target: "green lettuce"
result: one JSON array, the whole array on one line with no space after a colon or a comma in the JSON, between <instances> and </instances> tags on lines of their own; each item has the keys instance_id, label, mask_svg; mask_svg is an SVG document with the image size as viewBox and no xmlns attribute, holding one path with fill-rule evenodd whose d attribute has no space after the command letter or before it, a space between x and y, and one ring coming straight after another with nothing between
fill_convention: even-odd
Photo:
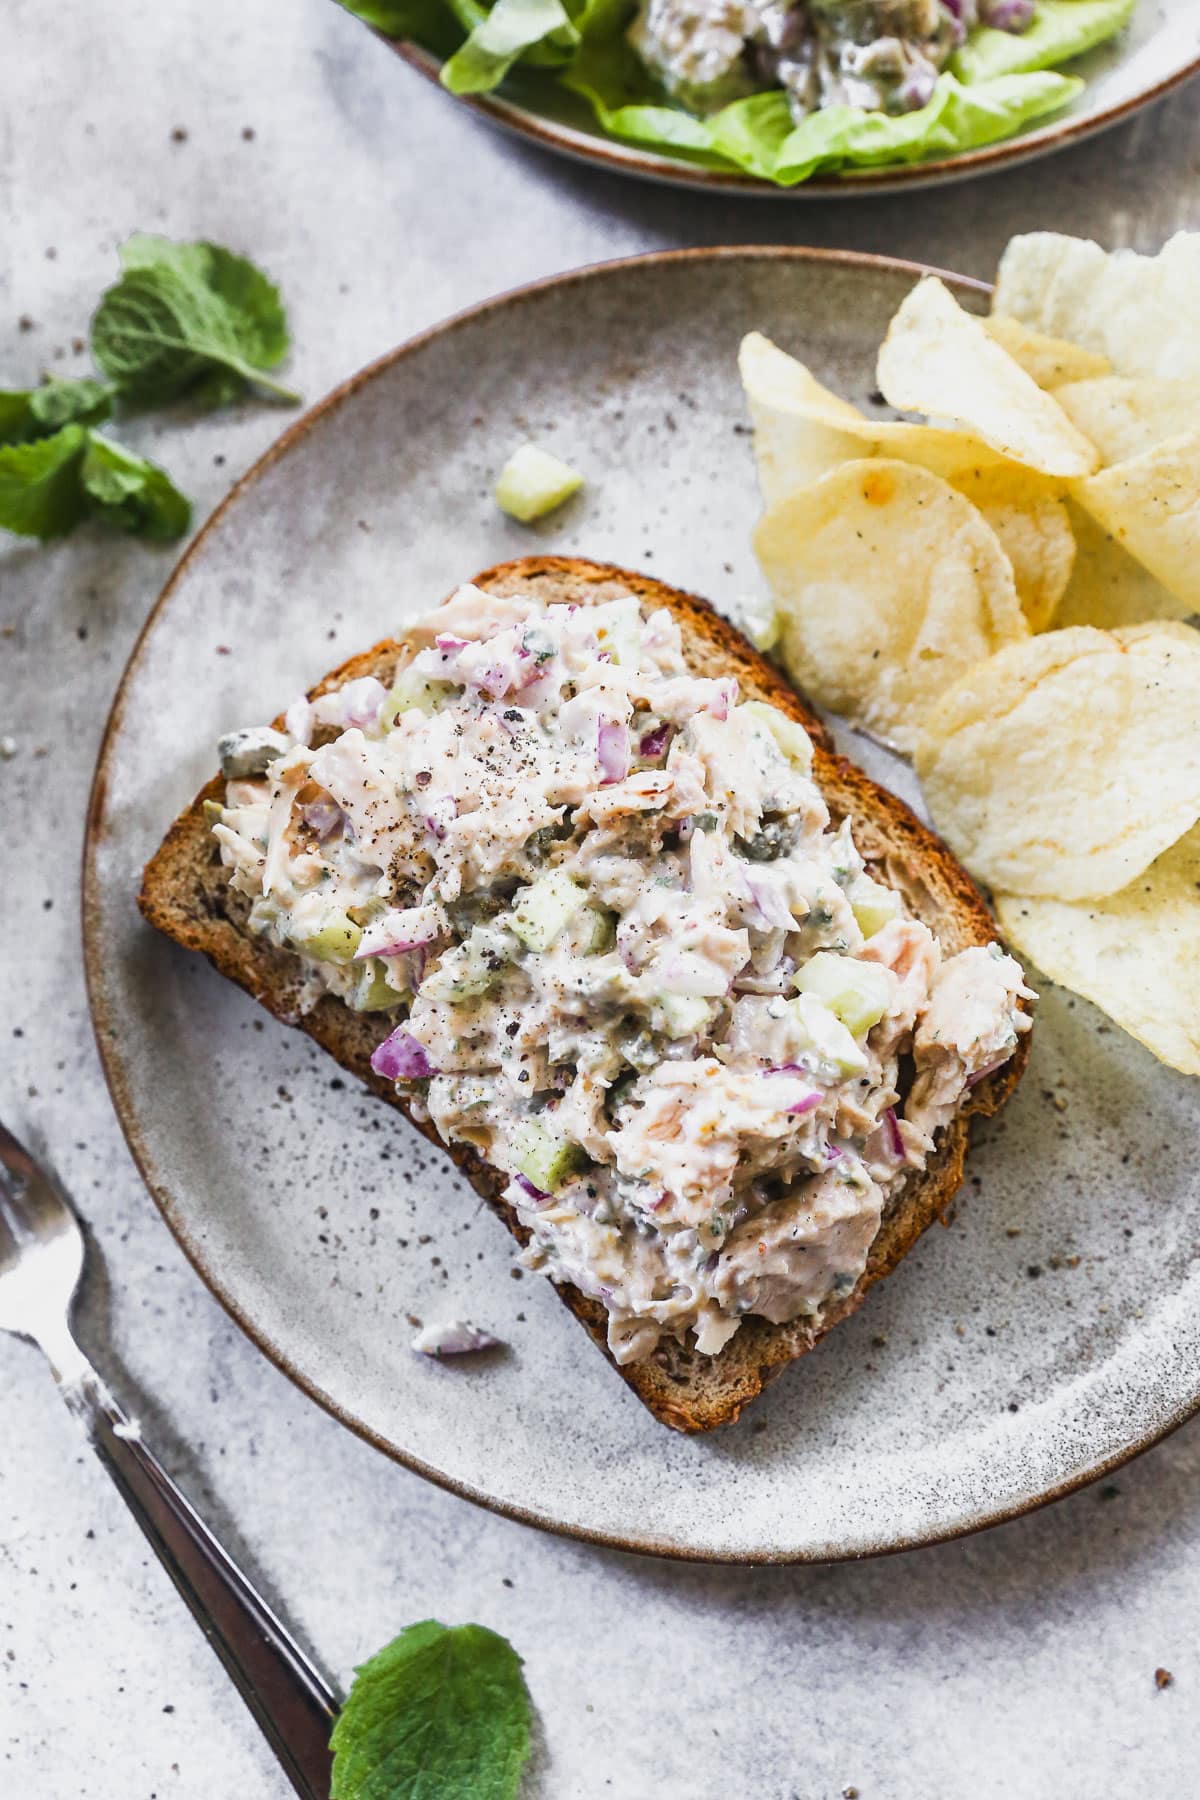
<instances>
[{"instance_id":1,"label":"green lettuce","mask_svg":"<svg viewBox=\"0 0 1200 1800\"><path fill-rule=\"evenodd\" d=\"M1046 71L1000 78L967 87L947 72L939 78L933 97L923 109L897 116L845 107L823 109L795 125L782 89L736 101L704 121L666 106L633 102L623 97L622 68L599 53L584 52L564 75L564 84L590 101L601 124L613 136L653 149L714 161L783 186L792 186L819 173L902 164L990 144L1063 107L1081 91L1081 81Z\"/></svg>"},{"instance_id":2,"label":"green lettuce","mask_svg":"<svg viewBox=\"0 0 1200 1800\"><path fill-rule=\"evenodd\" d=\"M1033 23L1024 33L1012 33L983 27L972 33L968 41L953 58L952 69L966 83L978 83L1004 76L1054 68L1113 37L1129 20L1137 0L1040 0Z\"/></svg>"},{"instance_id":3,"label":"green lettuce","mask_svg":"<svg viewBox=\"0 0 1200 1800\"><path fill-rule=\"evenodd\" d=\"M493 90L518 59L530 60L530 53L536 50L555 52L554 60L565 61L580 42L579 32L560 0L498 0L441 70L441 81L454 94L469 94Z\"/></svg>"}]
</instances>

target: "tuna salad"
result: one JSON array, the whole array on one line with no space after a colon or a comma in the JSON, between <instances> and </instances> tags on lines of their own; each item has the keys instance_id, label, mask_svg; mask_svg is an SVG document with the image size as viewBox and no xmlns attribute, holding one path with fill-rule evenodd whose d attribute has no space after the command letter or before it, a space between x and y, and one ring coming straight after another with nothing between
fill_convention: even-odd
<instances>
[{"instance_id":1,"label":"tuna salad","mask_svg":"<svg viewBox=\"0 0 1200 1800\"><path fill-rule=\"evenodd\" d=\"M650 1355L666 1334L715 1355L750 1314L776 1322L814 1319L858 1284L888 1201L924 1162L969 1087L1010 1059L1028 1022L1021 967L996 943L948 956L898 892L867 871L849 820L834 822L813 778L809 736L777 708L740 696L737 681L690 674L674 617L625 595L587 606L499 596L469 586L410 626L392 687L369 675L289 709L284 728L236 732L221 743L225 804L210 804L212 828L255 931L304 959L308 1002L332 992L354 1007L396 1015L372 1062L446 1142L470 1145L507 1178L505 1194L529 1234L524 1261L603 1303L612 1355L623 1364Z\"/></svg>"},{"instance_id":2,"label":"tuna salad","mask_svg":"<svg viewBox=\"0 0 1200 1800\"><path fill-rule=\"evenodd\" d=\"M816 110L838 105L897 114L920 109L930 101L938 75L978 23L1014 33L1024 32L1035 19L1035 0L791 0L644 0L628 36L643 64L673 98L690 111L707 114L755 92L781 86L797 123Z\"/></svg>"}]
</instances>

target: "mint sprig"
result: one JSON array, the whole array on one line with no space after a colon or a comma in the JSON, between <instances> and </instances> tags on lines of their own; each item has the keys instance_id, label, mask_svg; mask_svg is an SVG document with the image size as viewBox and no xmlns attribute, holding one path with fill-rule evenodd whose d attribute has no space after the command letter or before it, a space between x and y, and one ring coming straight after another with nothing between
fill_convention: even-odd
<instances>
[{"instance_id":1,"label":"mint sprig","mask_svg":"<svg viewBox=\"0 0 1200 1800\"><path fill-rule=\"evenodd\" d=\"M411 1626L360 1668L331 1737L334 1760L331 1800L515 1800L529 1751L530 1706L518 1656L506 1640L486 1628L473 1624L448 1628L432 1619Z\"/></svg>"},{"instance_id":2,"label":"mint sprig","mask_svg":"<svg viewBox=\"0 0 1200 1800\"><path fill-rule=\"evenodd\" d=\"M158 542L176 538L188 530L192 508L163 469L96 431L122 406L145 408L170 402L185 393L205 408L229 404L256 390L292 404L300 398L267 373L282 362L291 346L286 314L276 285L249 260L210 242L179 243L152 234L135 234L121 249L122 276L102 297L92 321L91 351L106 379L47 377L39 388L0 390L0 529L41 539L62 536L87 516L101 517L120 529Z\"/></svg>"},{"instance_id":3,"label":"mint sprig","mask_svg":"<svg viewBox=\"0 0 1200 1800\"><path fill-rule=\"evenodd\" d=\"M90 514L107 520L122 530L159 542L182 536L190 524L191 504L159 466L130 452L111 439L78 423L69 423L51 435L30 442L0 446L0 525L17 534L45 540L65 535Z\"/></svg>"},{"instance_id":4,"label":"mint sprig","mask_svg":"<svg viewBox=\"0 0 1200 1800\"><path fill-rule=\"evenodd\" d=\"M137 234L121 248L123 275L102 297L92 321L91 340L95 361L129 400L144 405L160 404L212 377L223 378L221 400L236 398L252 386L290 404L300 398L265 373L284 359L289 343L286 318L277 289L252 263L219 246L205 242L182 244L146 234Z\"/></svg>"}]
</instances>

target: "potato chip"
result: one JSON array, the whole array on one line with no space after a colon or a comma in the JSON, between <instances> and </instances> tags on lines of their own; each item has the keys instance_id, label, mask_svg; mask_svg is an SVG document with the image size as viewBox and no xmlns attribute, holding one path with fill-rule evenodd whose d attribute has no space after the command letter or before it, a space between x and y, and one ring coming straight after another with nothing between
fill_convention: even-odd
<instances>
[{"instance_id":1,"label":"potato chip","mask_svg":"<svg viewBox=\"0 0 1200 1800\"><path fill-rule=\"evenodd\" d=\"M1063 339L1034 331L1007 315L993 314L980 319L984 329L1031 377L1042 389L1052 391L1065 384L1111 375L1111 364L1107 357Z\"/></svg>"},{"instance_id":2,"label":"potato chip","mask_svg":"<svg viewBox=\"0 0 1200 1800\"><path fill-rule=\"evenodd\" d=\"M966 670L997 648L1028 635L1011 568L992 529L962 495L928 471L891 458L847 463L769 509L756 530L755 548L780 610L783 659L790 673L817 702L838 711L883 740L905 751L915 746L922 716L932 701Z\"/></svg>"},{"instance_id":3,"label":"potato chip","mask_svg":"<svg viewBox=\"0 0 1200 1800\"><path fill-rule=\"evenodd\" d=\"M1188 641L1179 625L1111 633L1086 627L1057 630L1004 649L960 679L930 710L917 750L916 765L934 823L972 873L998 891L1070 900L1104 897L1125 887L1200 819L1200 633Z\"/></svg>"},{"instance_id":4,"label":"potato chip","mask_svg":"<svg viewBox=\"0 0 1200 1800\"><path fill-rule=\"evenodd\" d=\"M1068 498L1066 508L1075 543L1075 558L1070 580L1056 611L1054 623L1059 627L1087 625L1110 629L1143 621L1185 617L1193 609L1163 586L1143 565L1134 559L1093 517Z\"/></svg>"},{"instance_id":5,"label":"potato chip","mask_svg":"<svg viewBox=\"0 0 1200 1800\"><path fill-rule=\"evenodd\" d=\"M1194 828L1163 854L1131 884L1106 900L1074 903L996 895L996 906L1002 929L1013 946L1055 982L1084 996L1170 1066L1192 1076L1200 1072L1200 831Z\"/></svg>"},{"instance_id":6,"label":"potato chip","mask_svg":"<svg viewBox=\"0 0 1200 1800\"><path fill-rule=\"evenodd\" d=\"M1067 417L1061 408L987 332L980 319L965 312L939 279L924 277L899 307L878 356L877 379L888 403L897 408L947 419L1005 456L1041 473L1064 479L1088 475L1099 466L1099 454Z\"/></svg>"},{"instance_id":7,"label":"potato chip","mask_svg":"<svg viewBox=\"0 0 1200 1800\"><path fill-rule=\"evenodd\" d=\"M997 466L1000 460L986 445L968 435L907 422L869 419L818 381L805 366L756 332L741 341L739 366L753 425L759 484L767 507L849 460L883 454L906 460L946 477L968 467Z\"/></svg>"},{"instance_id":8,"label":"potato chip","mask_svg":"<svg viewBox=\"0 0 1200 1800\"><path fill-rule=\"evenodd\" d=\"M1200 289L1200 234L1180 232L1153 258L1126 251L1107 254L1096 243L1051 233L1036 233L1013 238L1000 261L992 312L1013 318L1036 331L1057 335L1108 357L1117 375L1184 380L1200 379L1200 335L1195 328L1195 298Z\"/></svg>"},{"instance_id":9,"label":"potato chip","mask_svg":"<svg viewBox=\"0 0 1200 1800\"><path fill-rule=\"evenodd\" d=\"M1149 451L1072 484L1071 493L1083 508L1188 608L1200 611L1200 430L1172 438Z\"/></svg>"},{"instance_id":10,"label":"potato chip","mask_svg":"<svg viewBox=\"0 0 1200 1800\"><path fill-rule=\"evenodd\" d=\"M1056 389L1055 398L1075 424L1095 444L1105 464L1115 464L1137 456L1168 440L1200 428L1200 380L1184 381L1141 380L1112 376L1101 379L1070 382Z\"/></svg>"},{"instance_id":11,"label":"potato chip","mask_svg":"<svg viewBox=\"0 0 1200 1800\"><path fill-rule=\"evenodd\" d=\"M998 464L994 467L969 471L955 476L952 483L983 515L996 534L1013 567L1018 597L1032 631L1046 630L1068 585L1075 557L1075 543L1065 504L1051 483L1014 464Z\"/></svg>"}]
</instances>

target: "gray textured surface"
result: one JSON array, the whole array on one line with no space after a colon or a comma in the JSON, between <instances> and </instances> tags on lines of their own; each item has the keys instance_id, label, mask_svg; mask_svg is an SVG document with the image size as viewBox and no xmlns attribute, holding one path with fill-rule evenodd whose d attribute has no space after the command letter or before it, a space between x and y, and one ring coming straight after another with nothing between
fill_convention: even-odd
<instances>
[{"instance_id":1,"label":"gray textured surface","mask_svg":"<svg viewBox=\"0 0 1200 1800\"><path fill-rule=\"evenodd\" d=\"M113 1122L90 1040L78 955L77 863L88 777L108 697L168 560L87 534L56 550L0 550L0 731L19 745L0 773L6 830L0 1110L35 1146L49 1149L94 1224L96 1259L83 1336L202 1506L339 1678L407 1618L482 1618L522 1647L541 1714L540 1789L547 1796L832 1797L852 1783L866 1800L1191 1792L1199 1743L1194 1624L1200 1602L1200 1437L1193 1426L1101 1488L981 1539L878 1564L787 1572L684 1569L549 1541L431 1490L338 1429L255 1354L200 1287L145 1196ZM408 75L325 0L44 5L5 0L0 68L0 369L13 382L65 355L112 263L112 246L133 227L212 235L256 253L283 280L297 331L296 377L310 397L406 334L500 287L587 260L676 243L779 238L894 251L986 274L1011 230L1056 225L1149 249L1180 224L1200 225L1200 126L1194 89L1110 136L1054 162L913 202L796 208L704 201L589 174L501 142ZM0 1788L55 1800L283 1794L285 1789L219 1670L72 1430L33 1351L0 1345L6 1408L0 1464ZM205 510L278 429L278 416L257 412L163 428L163 453ZM1177 1679L1157 1693L1156 1665Z\"/></svg>"}]
</instances>

